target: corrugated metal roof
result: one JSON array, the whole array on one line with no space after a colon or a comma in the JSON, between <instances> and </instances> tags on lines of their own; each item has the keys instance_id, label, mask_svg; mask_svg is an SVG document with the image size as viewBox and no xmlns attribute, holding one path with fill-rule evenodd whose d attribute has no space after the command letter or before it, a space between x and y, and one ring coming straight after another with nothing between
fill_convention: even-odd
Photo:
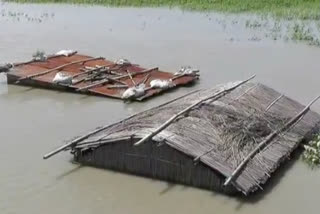
<instances>
[{"instance_id":1,"label":"corrugated metal roof","mask_svg":"<svg viewBox=\"0 0 320 214\"><path fill-rule=\"evenodd\" d=\"M84 62L67 65L73 62L92 59L92 57L78 54L75 54L67 57L63 56L52 57L44 61L31 62L24 64L17 65L7 73L8 79L8 83L14 84L20 79L18 84L29 85L36 87L42 87L54 89L77 91L104 80L103 78L99 80L88 80L90 73L84 71L89 68L87 67L96 68L99 66L107 67L114 71L113 74L103 74L106 76L118 79L121 83L125 84L129 87L134 87L134 82L138 84L145 80L146 90L145 94L142 96L137 98L136 100L142 100L160 93L169 89L150 88L150 82L155 79L166 80L174 79L172 81L176 87L191 83L197 79L197 76L192 76L188 75L182 76L176 76L172 73L161 71L156 68L154 69L147 69L136 64L122 65L118 65L114 62L107 60L103 58ZM113 88L117 83L113 81L110 81L103 84L97 85L80 92L83 93L90 93L90 94L116 98L121 98L126 88ZM59 71L71 76L78 75L74 78L74 82L79 82L71 85L58 85L52 81ZM66 66L61 69L55 70L42 75L37 75L43 72L66 65ZM132 74L133 82L128 75L128 72ZM147 70L153 70L149 72L143 72ZM84 81L79 81L86 78L88 79ZM119 75L123 75L122 79Z\"/></svg>"}]
</instances>

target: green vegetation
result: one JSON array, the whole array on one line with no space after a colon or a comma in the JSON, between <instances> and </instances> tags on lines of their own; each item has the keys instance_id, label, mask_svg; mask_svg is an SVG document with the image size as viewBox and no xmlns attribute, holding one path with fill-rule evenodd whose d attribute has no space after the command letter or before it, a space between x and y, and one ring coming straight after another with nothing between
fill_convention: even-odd
<instances>
[{"instance_id":1,"label":"green vegetation","mask_svg":"<svg viewBox=\"0 0 320 214\"><path fill-rule=\"evenodd\" d=\"M320 39L312 32L311 28L305 27L305 25L301 24L295 23L292 28L291 31L291 39L294 41L300 41L305 42L310 45L315 46L320 46Z\"/></svg>"},{"instance_id":2,"label":"green vegetation","mask_svg":"<svg viewBox=\"0 0 320 214\"><path fill-rule=\"evenodd\" d=\"M30 2L37 3L46 3L50 2L59 3L72 3L95 4L115 6L129 6L140 7L144 6L151 7L163 6L176 7L180 7L184 9L197 10L213 10L223 12L250 12L267 14L271 14L276 16L290 19L294 18L305 19L320 19L320 4L319 0L14 0L17 2L22 2L26 3Z\"/></svg>"},{"instance_id":3,"label":"green vegetation","mask_svg":"<svg viewBox=\"0 0 320 214\"><path fill-rule=\"evenodd\" d=\"M308 44L307 45L320 47L320 22L312 20L311 21L293 20L288 21L284 20L274 19L256 18L246 20L245 27L252 30L261 31L265 32L265 36L273 40L277 40L282 39L285 41L291 41Z\"/></svg>"},{"instance_id":4,"label":"green vegetation","mask_svg":"<svg viewBox=\"0 0 320 214\"><path fill-rule=\"evenodd\" d=\"M320 165L320 134L319 134L315 136L313 140L309 142L309 144L304 146L305 150L302 157L305 162L311 167L313 168L315 167L319 167Z\"/></svg>"},{"instance_id":5,"label":"green vegetation","mask_svg":"<svg viewBox=\"0 0 320 214\"><path fill-rule=\"evenodd\" d=\"M280 22L275 22L272 28L271 27L271 31L270 35L273 40L277 40L281 38L281 34L282 26Z\"/></svg>"},{"instance_id":6,"label":"green vegetation","mask_svg":"<svg viewBox=\"0 0 320 214\"><path fill-rule=\"evenodd\" d=\"M250 21L252 20L247 20L246 23L246 27L249 28L260 28L262 25L263 24L258 21L256 20Z\"/></svg>"}]
</instances>

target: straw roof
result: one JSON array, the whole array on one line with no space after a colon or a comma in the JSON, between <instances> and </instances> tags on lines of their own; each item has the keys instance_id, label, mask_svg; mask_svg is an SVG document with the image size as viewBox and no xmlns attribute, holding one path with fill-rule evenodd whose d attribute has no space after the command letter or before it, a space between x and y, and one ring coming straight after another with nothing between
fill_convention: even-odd
<instances>
[{"instance_id":1,"label":"straw roof","mask_svg":"<svg viewBox=\"0 0 320 214\"><path fill-rule=\"evenodd\" d=\"M266 86L258 83L246 83L214 101L206 101L178 119L154 137L153 142L165 143L171 147L189 156L193 159L220 173L225 177L229 177L250 152L272 132L280 128L304 108L304 106ZM94 148L121 139L136 138L140 139L154 131L174 115L198 101L237 84L237 82L233 82L210 89L199 90L189 95L130 117L120 122L116 123L78 143L74 148L81 149ZM316 112L308 111L301 120L296 123L288 130L278 135L266 146L253 156L232 182L235 188L246 194L254 191L267 181L270 175L279 165L298 145L301 140L313 130L320 120L320 116Z\"/></svg>"}]
</instances>

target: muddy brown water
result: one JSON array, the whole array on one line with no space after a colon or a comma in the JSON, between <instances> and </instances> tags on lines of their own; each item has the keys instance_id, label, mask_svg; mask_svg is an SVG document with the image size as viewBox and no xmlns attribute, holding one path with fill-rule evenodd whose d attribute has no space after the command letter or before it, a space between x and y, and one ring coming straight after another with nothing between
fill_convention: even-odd
<instances>
[{"instance_id":1,"label":"muddy brown water","mask_svg":"<svg viewBox=\"0 0 320 214\"><path fill-rule=\"evenodd\" d=\"M0 213L6 214L21 213L28 214L115 213L247 213L319 213L318 192L320 181L320 170L310 170L299 159L286 164L266 188L266 192L248 200L242 200L199 189L103 170L78 166L71 163L71 155L67 153L60 154L46 161L42 160L43 154L61 144L66 140L100 125L114 122L129 115L159 104L197 88L210 87L227 81L243 79L253 74L258 74L256 80L266 84L305 104L320 92L320 49L288 42L263 40L254 42L248 39L253 33L244 27L221 25L221 20L232 21L249 19L245 16L184 12L177 9L157 9L107 8L94 6L5 4L0 4L0 62L10 62L27 60L38 49L51 53L61 49L71 48L87 54L96 56L100 55L114 59L125 57L146 66L158 66L169 71L175 71L182 65L191 65L201 70L201 80L194 87L182 88L144 103L125 104L121 101L26 87L7 85L5 75L0 75ZM313 109L320 112L320 105L316 104Z\"/></svg>"}]
</instances>

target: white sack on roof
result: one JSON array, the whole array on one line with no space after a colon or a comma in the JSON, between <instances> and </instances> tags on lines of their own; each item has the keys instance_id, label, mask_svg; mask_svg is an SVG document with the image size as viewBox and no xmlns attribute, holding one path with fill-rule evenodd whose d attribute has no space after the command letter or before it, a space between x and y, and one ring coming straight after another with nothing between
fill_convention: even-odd
<instances>
[{"instance_id":1,"label":"white sack on roof","mask_svg":"<svg viewBox=\"0 0 320 214\"><path fill-rule=\"evenodd\" d=\"M189 66L183 66L179 71L174 74L175 75L187 75L194 76L198 75L199 71L200 73L199 69L195 69Z\"/></svg>"},{"instance_id":2,"label":"white sack on roof","mask_svg":"<svg viewBox=\"0 0 320 214\"><path fill-rule=\"evenodd\" d=\"M146 91L145 90L145 84L141 84L138 86L136 86L128 88L122 95L122 98L125 99L131 99L140 97L144 95Z\"/></svg>"},{"instance_id":3,"label":"white sack on roof","mask_svg":"<svg viewBox=\"0 0 320 214\"><path fill-rule=\"evenodd\" d=\"M119 59L115 61L115 64L120 65L131 65L131 62L127 59Z\"/></svg>"},{"instance_id":4,"label":"white sack on roof","mask_svg":"<svg viewBox=\"0 0 320 214\"><path fill-rule=\"evenodd\" d=\"M151 81L150 84L151 87L154 88L166 89L174 87L176 85L170 80L163 80L159 79L155 79Z\"/></svg>"},{"instance_id":5,"label":"white sack on roof","mask_svg":"<svg viewBox=\"0 0 320 214\"><path fill-rule=\"evenodd\" d=\"M55 76L53 80L54 83L57 83L69 85L72 84L72 76L69 75L61 72L58 72Z\"/></svg>"},{"instance_id":6,"label":"white sack on roof","mask_svg":"<svg viewBox=\"0 0 320 214\"><path fill-rule=\"evenodd\" d=\"M59 56L66 56L67 57L76 53L76 51L72 50L61 50L59 51L54 55Z\"/></svg>"}]
</instances>

